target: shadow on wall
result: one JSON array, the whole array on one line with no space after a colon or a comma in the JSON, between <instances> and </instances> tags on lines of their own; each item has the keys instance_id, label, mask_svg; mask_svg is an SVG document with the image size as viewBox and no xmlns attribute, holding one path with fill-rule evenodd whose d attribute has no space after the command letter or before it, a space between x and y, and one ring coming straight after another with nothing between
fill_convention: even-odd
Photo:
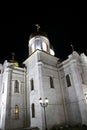
<instances>
[{"instance_id":1,"label":"shadow on wall","mask_svg":"<svg viewBox=\"0 0 87 130\"><path fill-rule=\"evenodd\" d=\"M83 124L84 125L78 124L74 126L68 125L57 125L57 124L53 126L50 130L87 130L87 125Z\"/></svg>"},{"instance_id":2,"label":"shadow on wall","mask_svg":"<svg viewBox=\"0 0 87 130\"><path fill-rule=\"evenodd\" d=\"M41 130L37 127L29 127L25 128L19 128L11 129L12 130ZM0 130L1 130L1 129L0 128ZM10 130L10 129L9 129L9 130Z\"/></svg>"},{"instance_id":3,"label":"shadow on wall","mask_svg":"<svg viewBox=\"0 0 87 130\"><path fill-rule=\"evenodd\" d=\"M41 130L37 127L33 127L29 128L25 128L21 130Z\"/></svg>"}]
</instances>

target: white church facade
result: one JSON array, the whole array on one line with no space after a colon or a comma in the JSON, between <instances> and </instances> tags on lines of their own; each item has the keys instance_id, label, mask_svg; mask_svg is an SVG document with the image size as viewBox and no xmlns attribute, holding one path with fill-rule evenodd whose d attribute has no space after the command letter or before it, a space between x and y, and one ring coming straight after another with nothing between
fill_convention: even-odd
<instances>
[{"instance_id":1,"label":"white church facade","mask_svg":"<svg viewBox=\"0 0 87 130\"><path fill-rule=\"evenodd\" d=\"M13 60L10 62L6 60L5 60L3 64L0 64L0 129L3 130L13 129L18 128L37 127L41 130L44 130L46 126L49 130L53 125L58 124L86 124L87 126L87 58L85 54L83 53L79 54L75 51L74 51L70 54L66 60L62 61L61 62L59 58L55 57L54 52L52 48L49 40L46 34L42 33L37 30L37 32L31 35L29 39L29 45L28 43L29 53L29 57L23 62L24 66L25 67L22 67L18 66L17 62ZM46 97L48 100L48 104L46 108L45 107L46 121L45 119L43 106L42 108L39 101L42 97L43 101Z\"/></svg>"}]
</instances>

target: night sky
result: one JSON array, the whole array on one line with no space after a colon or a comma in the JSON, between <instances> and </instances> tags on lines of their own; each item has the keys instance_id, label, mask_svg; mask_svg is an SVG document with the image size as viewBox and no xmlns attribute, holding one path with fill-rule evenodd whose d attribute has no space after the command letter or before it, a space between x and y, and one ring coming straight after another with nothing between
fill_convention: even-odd
<instances>
[{"instance_id":1,"label":"night sky","mask_svg":"<svg viewBox=\"0 0 87 130\"><path fill-rule=\"evenodd\" d=\"M0 63L2 63L3 65L4 60L11 60L11 53L14 52L15 52L15 60L16 60L20 63L21 63L26 60L26 59L28 56L28 45L29 35L34 32L35 28L34 24L39 24L41 28L40 28L43 32L47 33L50 43L53 45L56 57L57 57L64 60L65 59L67 59L68 55L71 54L72 50L70 45L73 44L74 48L74 50L78 52L79 54L84 52L87 56L87 27L86 16L83 10L79 9L67 8L61 8L57 9L51 9L45 12L33 12L26 16L25 15L13 16L4 16L1 21L0 26Z\"/></svg>"}]
</instances>

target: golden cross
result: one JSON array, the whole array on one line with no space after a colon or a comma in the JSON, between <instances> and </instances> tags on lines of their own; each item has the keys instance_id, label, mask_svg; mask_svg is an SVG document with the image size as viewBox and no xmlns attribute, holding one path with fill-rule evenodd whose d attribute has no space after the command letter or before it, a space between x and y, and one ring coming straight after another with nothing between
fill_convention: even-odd
<instances>
[{"instance_id":1,"label":"golden cross","mask_svg":"<svg viewBox=\"0 0 87 130\"><path fill-rule=\"evenodd\" d=\"M70 45L72 48L72 53L74 50L74 46L72 44Z\"/></svg>"},{"instance_id":2,"label":"golden cross","mask_svg":"<svg viewBox=\"0 0 87 130\"><path fill-rule=\"evenodd\" d=\"M12 60L14 60L15 53L14 52L10 53L12 54Z\"/></svg>"},{"instance_id":3,"label":"golden cross","mask_svg":"<svg viewBox=\"0 0 87 130\"><path fill-rule=\"evenodd\" d=\"M38 32L40 28L39 24L35 24L35 25L37 28L37 32Z\"/></svg>"}]
</instances>

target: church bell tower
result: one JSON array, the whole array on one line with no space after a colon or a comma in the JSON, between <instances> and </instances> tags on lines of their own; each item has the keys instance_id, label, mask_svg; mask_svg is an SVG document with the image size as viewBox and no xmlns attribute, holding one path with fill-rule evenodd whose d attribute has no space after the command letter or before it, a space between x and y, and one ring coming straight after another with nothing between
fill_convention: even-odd
<instances>
[{"instance_id":1,"label":"church bell tower","mask_svg":"<svg viewBox=\"0 0 87 130\"><path fill-rule=\"evenodd\" d=\"M62 104L62 100L60 101L57 101L57 99L61 99L61 94L60 87L58 77L57 66L56 66L59 59L58 58L54 56L54 51L49 41L47 34L41 31L40 32L40 27L37 23L36 26L36 31L30 35L29 40L29 45L28 43L29 51L29 56L24 63L27 69L26 78L27 76L27 109L28 107L27 115L30 115L30 125L31 127L35 126L39 126L37 127L41 129L39 130L44 130L45 128L44 112L39 102L39 99L44 99L47 97L49 101L49 103L46 110L47 123L47 127L51 127L54 123L58 121L58 123L65 120L64 119L63 105L59 106L57 105L61 104ZM63 112L62 116L58 117L60 115L56 114L61 112L62 114ZM53 117L52 117L51 113L53 114L55 115ZM58 107L60 107L60 111L58 109ZM54 113L54 111L55 109L55 114ZM29 118L28 116L27 119ZM59 88L57 88L58 86ZM57 103L59 102L59 104ZM30 111L29 109L30 107ZM52 105L49 105L50 104Z\"/></svg>"}]
</instances>

